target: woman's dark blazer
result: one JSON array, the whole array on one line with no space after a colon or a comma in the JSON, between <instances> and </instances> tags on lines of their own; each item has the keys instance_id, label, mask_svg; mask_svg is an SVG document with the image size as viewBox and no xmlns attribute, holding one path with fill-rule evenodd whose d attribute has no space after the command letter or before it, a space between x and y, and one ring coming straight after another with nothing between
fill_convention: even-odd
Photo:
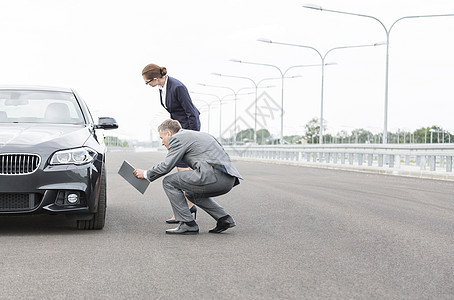
<instances>
[{"instance_id":1,"label":"woman's dark blazer","mask_svg":"<svg viewBox=\"0 0 454 300\"><path fill-rule=\"evenodd\" d=\"M189 93L185 85L178 80L167 75L165 107L161 101L161 103L166 110L170 113L171 119L179 121L183 129L188 129L198 131L200 131L200 121L199 117L200 113L193 103L189 95Z\"/></svg>"}]
</instances>

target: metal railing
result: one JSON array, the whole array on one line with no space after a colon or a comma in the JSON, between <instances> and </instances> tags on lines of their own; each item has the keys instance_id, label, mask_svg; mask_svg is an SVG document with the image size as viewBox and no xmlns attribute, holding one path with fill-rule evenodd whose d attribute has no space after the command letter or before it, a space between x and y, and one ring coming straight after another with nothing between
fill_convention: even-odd
<instances>
[{"instance_id":1,"label":"metal railing","mask_svg":"<svg viewBox=\"0 0 454 300\"><path fill-rule=\"evenodd\" d=\"M223 146L231 157L253 158L274 161L283 161L304 162L314 164L347 165L353 166L381 168L392 168L397 169L405 166L415 168L422 171L429 171L444 170L452 174L452 167L454 152L454 144L341 144L327 144L323 145L266 145L260 146L254 145L232 146Z\"/></svg>"}]
</instances>

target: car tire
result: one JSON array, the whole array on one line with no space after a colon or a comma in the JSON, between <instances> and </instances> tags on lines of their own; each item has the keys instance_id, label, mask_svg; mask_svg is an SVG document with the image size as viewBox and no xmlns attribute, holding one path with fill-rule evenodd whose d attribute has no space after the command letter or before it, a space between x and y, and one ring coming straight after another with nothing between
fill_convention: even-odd
<instances>
[{"instance_id":1,"label":"car tire","mask_svg":"<svg viewBox=\"0 0 454 300\"><path fill-rule=\"evenodd\" d=\"M105 223L107 200L106 186L106 182L105 167L103 167L101 176L100 180L100 184L98 202L98 209L91 220L77 220L77 228L83 230L98 230L103 229Z\"/></svg>"}]
</instances>

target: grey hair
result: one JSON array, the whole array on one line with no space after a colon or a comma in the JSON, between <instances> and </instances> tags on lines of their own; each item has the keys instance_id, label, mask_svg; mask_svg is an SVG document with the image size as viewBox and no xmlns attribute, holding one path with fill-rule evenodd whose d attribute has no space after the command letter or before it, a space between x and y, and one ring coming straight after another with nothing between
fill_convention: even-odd
<instances>
[{"instance_id":1,"label":"grey hair","mask_svg":"<svg viewBox=\"0 0 454 300\"><path fill-rule=\"evenodd\" d=\"M178 120L166 119L162 124L158 126L158 132L161 133L168 131L169 131L173 134L177 133L182 127Z\"/></svg>"}]
</instances>

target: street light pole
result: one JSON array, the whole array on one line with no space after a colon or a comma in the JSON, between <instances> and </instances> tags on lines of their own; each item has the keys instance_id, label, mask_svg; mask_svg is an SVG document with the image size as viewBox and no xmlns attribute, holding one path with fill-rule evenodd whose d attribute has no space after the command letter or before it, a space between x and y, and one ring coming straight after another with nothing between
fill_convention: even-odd
<instances>
[{"instance_id":1,"label":"street light pole","mask_svg":"<svg viewBox=\"0 0 454 300\"><path fill-rule=\"evenodd\" d=\"M208 109L208 133L210 133L210 118L211 106L214 102L215 101L211 102L208 102L204 100L200 99L193 99L196 101L200 101L206 104L204 105L207 105Z\"/></svg>"},{"instance_id":2,"label":"street light pole","mask_svg":"<svg viewBox=\"0 0 454 300\"><path fill-rule=\"evenodd\" d=\"M217 73L212 73L212 75L223 77L235 78L248 80L252 82L255 88L255 103L254 122L254 143L258 142L257 141L256 136L257 116L257 108L258 94L258 90L260 83L267 80L281 79L279 78L265 78L257 82L256 82L252 79L248 77L239 76L233 75L228 75Z\"/></svg>"},{"instance_id":3,"label":"street light pole","mask_svg":"<svg viewBox=\"0 0 454 300\"><path fill-rule=\"evenodd\" d=\"M331 52L335 50L344 49L354 48L371 47L382 45L385 43L379 43L363 45L344 46L336 47L330 49L324 54L315 48L311 46L302 45L286 43L272 41L267 39L260 39L257 41L282 45L299 47L311 49L315 51L319 56L321 60L321 68L322 66L321 74L322 72L321 79L321 101L320 124L320 138L319 143L323 145L323 121L324 99L324 81L325 65L330 65L325 63L326 56Z\"/></svg>"},{"instance_id":4,"label":"street light pole","mask_svg":"<svg viewBox=\"0 0 454 300\"><path fill-rule=\"evenodd\" d=\"M219 110L220 114L219 115L219 143L222 143L221 129L222 113L222 99L218 96L214 94L204 93L202 93L191 91L191 93L202 95L206 95L216 97L218 99L220 107Z\"/></svg>"},{"instance_id":5,"label":"street light pole","mask_svg":"<svg viewBox=\"0 0 454 300\"><path fill-rule=\"evenodd\" d=\"M443 131L439 129L435 129L433 128L429 130L431 134L431 144L432 142L432 135L434 132L437 133L437 143L440 143L440 133L443 133ZM444 140L441 142L444 143Z\"/></svg>"},{"instance_id":6,"label":"street light pole","mask_svg":"<svg viewBox=\"0 0 454 300\"><path fill-rule=\"evenodd\" d=\"M373 16L355 13L340 11L335 10L325 9L319 6L313 5L303 5L304 8L330 12L343 14L356 16L370 18L380 23L385 31L386 35L386 59L385 82L385 93L384 116L383 143L384 144L388 143L387 142L388 106L388 92L389 70L389 49L390 33L395 24L400 21L404 19L422 18L431 17L441 17L454 16L454 14L429 15L409 16L402 17L398 19L388 28L377 18Z\"/></svg>"},{"instance_id":7,"label":"street light pole","mask_svg":"<svg viewBox=\"0 0 454 300\"><path fill-rule=\"evenodd\" d=\"M257 134L256 136L257 129L256 131L257 123L257 110L258 94L258 90L260 83L261 83L268 80L272 80L281 79L281 77L277 78L266 78L259 80L261 81L256 82L252 79L247 77L232 75L228 75L217 73L212 73L212 75L223 77L237 78L241 79L245 79L249 80L254 84L255 88L255 102L254 123L254 143L257 143ZM291 77L284 77L287 78L296 78L301 76L293 76ZM267 87L271 87L273 86L269 86Z\"/></svg>"},{"instance_id":8,"label":"street light pole","mask_svg":"<svg viewBox=\"0 0 454 300\"><path fill-rule=\"evenodd\" d=\"M276 69L280 72L281 76L281 114L280 143L284 145L283 130L283 124L284 104L284 79L287 72L293 68L304 67L321 66L319 65L298 65L292 66L283 71L278 67L274 65L270 64L251 62L244 61L238 60L230 60L234 62L247 64L265 66L272 67Z\"/></svg>"},{"instance_id":9,"label":"street light pole","mask_svg":"<svg viewBox=\"0 0 454 300\"><path fill-rule=\"evenodd\" d=\"M250 89L249 87L243 88L241 88L236 91L235 90L231 88L226 86L210 85L209 85L201 83L198 84L204 86L209 87L222 88L230 90L233 94L235 98L234 99L234 145L236 145L236 139L237 131L236 133L237 127L237 97L241 90Z\"/></svg>"},{"instance_id":10,"label":"street light pole","mask_svg":"<svg viewBox=\"0 0 454 300\"><path fill-rule=\"evenodd\" d=\"M218 73L212 73L212 75L220 76L225 77L235 78L244 79L251 81L255 87L255 115L254 120L255 118L254 133L254 143L256 143L256 124L257 106L257 96L258 84L252 79L248 77L238 76L230 75L226 75Z\"/></svg>"}]
</instances>

